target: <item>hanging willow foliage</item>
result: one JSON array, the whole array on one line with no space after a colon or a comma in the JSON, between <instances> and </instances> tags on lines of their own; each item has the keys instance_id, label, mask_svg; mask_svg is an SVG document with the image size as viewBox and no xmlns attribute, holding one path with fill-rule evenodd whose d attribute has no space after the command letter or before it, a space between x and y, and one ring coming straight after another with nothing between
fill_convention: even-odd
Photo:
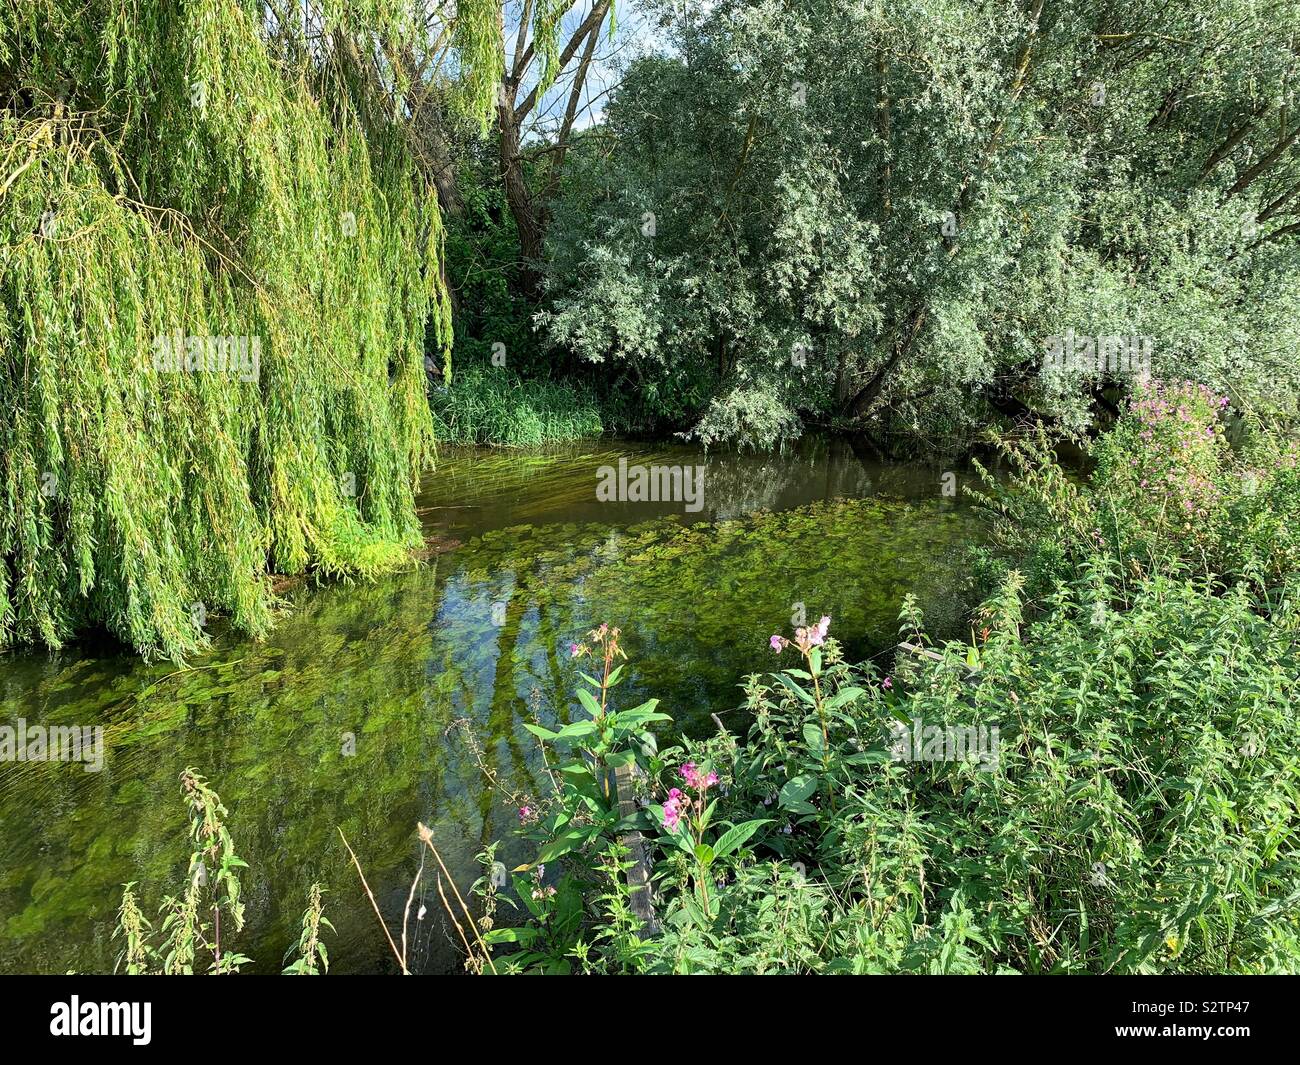
<instances>
[{"instance_id":1,"label":"hanging willow foliage","mask_svg":"<svg viewBox=\"0 0 1300 1065\"><path fill-rule=\"evenodd\" d=\"M464 109L481 116L482 128L486 133L491 114L497 105L505 68L505 58L502 41L502 0L457 0L457 15L454 25L453 39L459 54L463 71L461 86Z\"/></svg>"},{"instance_id":2,"label":"hanging willow foliage","mask_svg":"<svg viewBox=\"0 0 1300 1065\"><path fill-rule=\"evenodd\" d=\"M206 618L219 611L246 634L266 631L274 602L269 574L371 575L403 563L420 538L412 494L433 446L424 375L425 335L449 358L450 308L440 281L441 226L434 194L416 179L395 106L383 114L362 82L378 56L416 31L412 5L394 0L337 1L313 6L244 0L9 0L0 3L0 497L0 647L31 641L56 647L86 627L105 628L147 655L182 656L204 645Z\"/></svg>"}]
</instances>

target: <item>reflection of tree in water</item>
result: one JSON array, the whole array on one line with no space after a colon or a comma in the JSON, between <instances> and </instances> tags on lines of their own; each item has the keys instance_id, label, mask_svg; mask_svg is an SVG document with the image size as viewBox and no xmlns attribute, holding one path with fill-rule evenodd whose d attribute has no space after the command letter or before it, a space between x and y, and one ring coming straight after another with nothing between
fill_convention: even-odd
<instances>
[{"instance_id":1,"label":"reflection of tree in water","mask_svg":"<svg viewBox=\"0 0 1300 1065\"><path fill-rule=\"evenodd\" d=\"M31 681L18 702L7 689L3 717L47 724L104 721L109 751L102 774L58 764L11 764L0 769L0 852L6 857L0 887L2 967L20 971L108 971L117 949L109 938L122 882L137 880L150 908L182 882L188 853L178 777L185 765L200 766L229 808L237 852L246 859L247 926L238 943L257 962L252 971L277 972L282 951L296 938L299 917L314 879L327 885L326 911L339 931L328 946L343 970L388 969L385 946L338 839L336 825L346 832L386 913L400 915L417 857L414 830L417 819L433 825L443 857L467 884L480 840L503 827L478 825L490 804L477 771L460 764L443 733L452 719L428 619L438 580L432 568L378 585L326 590L308 598L264 646L241 644L214 654L148 691L172 666L126 669L112 682L88 660ZM413 932L420 956L434 969L451 964L436 894L426 898L429 915ZM342 755L345 733L355 734L355 757Z\"/></svg>"},{"instance_id":2,"label":"reflection of tree in water","mask_svg":"<svg viewBox=\"0 0 1300 1065\"><path fill-rule=\"evenodd\" d=\"M563 520L630 524L658 514L679 513L688 519L732 520L757 511L789 509L810 502L882 494L920 500L938 498L941 471L890 463L863 438L806 436L782 453L768 455L717 449L707 452L695 446L644 446L629 444L559 448L548 454L519 456L478 451L449 451L420 500L426 518L458 536L480 534L495 527L517 527L526 523L547 524ZM685 515L682 503L661 505L648 503L596 504L595 488L601 466L616 468L621 458L630 465L682 467L702 465L705 469L704 510L698 515Z\"/></svg>"},{"instance_id":3,"label":"reflection of tree in water","mask_svg":"<svg viewBox=\"0 0 1300 1065\"><path fill-rule=\"evenodd\" d=\"M970 530L969 515L934 504L923 508L877 500L837 500L789 512L756 515L747 520L685 526L673 519L663 519L613 533L602 525L496 530L467 545L467 566L448 579L457 603L477 598L477 607L442 615L442 637L461 648L481 641L494 597L507 596L506 624L493 655L494 721L504 721L504 703L522 714L529 688L539 687L551 712L569 710L574 671L562 649L603 620L624 626L634 662L628 671L624 698L658 696L687 726L704 722L710 710L731 708L738 700L736 686L743 674L772 664L766 636L789 628L795 604L803 603L810 616L832 613L836 633L855 653L867 654L891 643L903 594L916 591L942 629L957 611L957 555Z\"/></svg>"},{"instance_id":4,"label":"reflection of tree in water","mask_svg":"<svg viewBox=\"0 0 1300 1065\"><path fill-rule=\"evenodd\" d=\"M832 631L860 655L892 640L902 594L915 590L932 612L957 609L953 564L970 528L967 514L938 505L832 498L863 489L847 463L829 462L815 452L782 470L720 463L716 486L727 508L774 504L818 474L828 500L787 512L689 526L673 516L626 527L574 522L492 529L422 570L376 584L329 588L306 595L265 644L229 642L182 670L125 659L11 659L0 705L4 718L51 724L105 723L109 753L100 775L67 765L11 764L0 768L0 968L22 971L108 970L117 951L109 936L122 882L137 880L150 907L180 883L188 853L177 777L187 764L203 771L228 805L238 852L247 860L248 924L239 941L261 972L277 971L314 879L327 885L326 910L339 931L330 951L340 971L386 970L392 964L335 831L344 829L386 914L398 922L418 857L413 829L418 819L434 827L438 847L464 889L476 874L475 851L504 834L514 817L488 789L451 725L468 718L487 767L509 788L536 793L540 768L533 738L522 726L535 688L543 718L569 719L577 667L566 648L602 620L623 626L632 660L621 700L658 696L685 727L699 728L710 711L737 706L742 674L774 665L766 636L789 628L793 603L836 618ZM432 880L425 884L426 920L411 930L417 964L435 970L455 964ZM356 734L355 757L342 755L344 733Z\"/></svg>"}]
</instances>

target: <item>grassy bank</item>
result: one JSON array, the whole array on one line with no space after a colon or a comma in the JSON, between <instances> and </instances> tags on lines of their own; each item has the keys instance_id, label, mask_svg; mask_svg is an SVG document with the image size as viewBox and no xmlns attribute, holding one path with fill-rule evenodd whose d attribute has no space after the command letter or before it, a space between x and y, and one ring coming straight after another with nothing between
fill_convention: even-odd
<instances>
[{"instance_id":1,"label":"grassy bank","mask_svg":"<svg viewBox=\"0 0 1300 1065\"><path fill-rule=\"evenodd\" d=\"M450 388L435 388L431 395L436 439L449 442L524 448L564 442L600 435L603 429L600 407L593 392L577 383L518 377L503 369L472 367L457 373Z\"/></svg>"}]
</instances>

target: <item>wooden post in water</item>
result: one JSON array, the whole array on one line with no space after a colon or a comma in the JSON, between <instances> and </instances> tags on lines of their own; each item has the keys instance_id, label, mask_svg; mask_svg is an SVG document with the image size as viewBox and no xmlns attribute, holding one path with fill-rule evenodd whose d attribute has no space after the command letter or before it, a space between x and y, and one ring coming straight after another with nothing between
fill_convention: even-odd
<instances>
[{"instance_id":1,"label":"wooden post in water","mask_svg":"<svg viewBox=\"0 0 1300 1065\"><path fill-rule=\"evenodd\" d=\"M648 864L643 837L639 831L634 830L623 835L621 841L628 851L630 860L635 864L626 872L631 892L631 907L643 923L643 939L657 935L658 929L653 907ZM637 812L632 766L620 765L614 770L620 817L629 818Z\"/></svg>"}]
</instances>

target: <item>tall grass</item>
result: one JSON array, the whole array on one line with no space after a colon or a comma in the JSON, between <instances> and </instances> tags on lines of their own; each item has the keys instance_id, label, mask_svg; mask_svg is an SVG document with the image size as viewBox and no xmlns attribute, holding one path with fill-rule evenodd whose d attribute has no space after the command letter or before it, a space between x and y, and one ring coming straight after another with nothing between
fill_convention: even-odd
<instances>
[{"instance_id":1,"label":"tall grass","mask_svg":"<svg viewBox=\"0 0 1300 1065\"><path fill-rule=\"evenodd\" d=\"M447 442L515 447L531 447L574 440L599 435L603 430L600 407L593 391L581 385L565 381L522 379L503 370L475 368L460 372L450 388L437 388L431 396L436 438Z\"/></svg>"}]
</instances>

